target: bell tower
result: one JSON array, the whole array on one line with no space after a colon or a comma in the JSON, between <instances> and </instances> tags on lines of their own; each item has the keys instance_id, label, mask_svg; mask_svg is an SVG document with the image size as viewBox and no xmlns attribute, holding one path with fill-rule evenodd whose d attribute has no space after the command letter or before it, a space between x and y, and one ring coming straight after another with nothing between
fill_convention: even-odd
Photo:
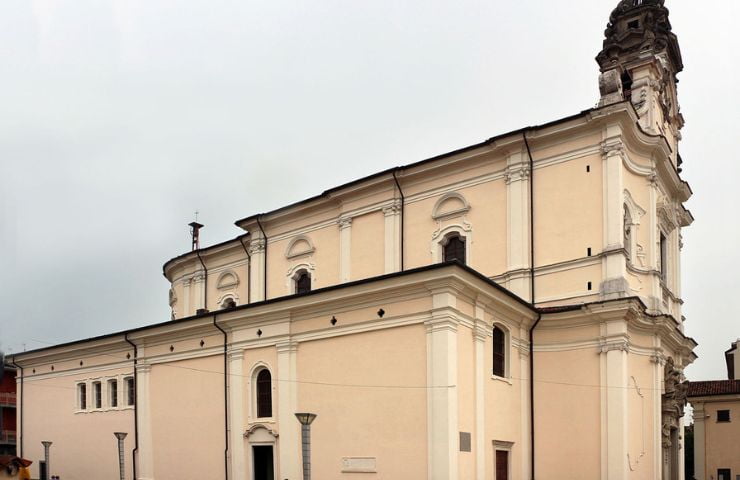
<instances>
[{"instance_id":1,"label":"bell tower","mask_svg":"<svg viewBox=\"0 0 740 480\"><path fill-rule=\"evenodd\" d=\"M665 0L622 0L610 15L601 52L596 56L601 72L599 82L601 97L599 105L603 106L623 101L631 101L640 118L640 126L649 133L662 135L667 138L674 152L680 137L680 131L684 124L677 98L677 74L684 70L678 41L669 20L669 11L665 6ZM674 165L679 160L674 153Z\"/></svg>"}]
</instances>

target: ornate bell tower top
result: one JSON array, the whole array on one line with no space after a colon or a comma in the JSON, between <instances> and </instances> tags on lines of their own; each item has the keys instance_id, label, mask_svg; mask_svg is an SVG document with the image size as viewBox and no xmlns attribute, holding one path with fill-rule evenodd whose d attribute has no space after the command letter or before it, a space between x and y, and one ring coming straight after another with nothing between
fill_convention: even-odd
<instances>
[{"instance_id":1,"label":"ornate bell tower top","mask_svg":"<svg viewBox=\"0 0 740 480\"><path fill-rule=\"evenodd\" d=\"M670 63L669 67L674 75L683 70L683 65L677 37L672 31L672 27L669 20L669 10L664 6L665 0L622 0L610 15L610 19L605 32L605 38L602 51L598 54L597 59L603 73L619 66L625 66L631 62L643 59L647 56L663 54Z\"/></svg>"},{"instance_id":2,"label":"ornate bell tower top","mask_svg":"<svg viewBox=\"0 0 740 480\"><path fill-rule=\"evenodd\" d=\"M677 37L672 31L668 10L665 6L665 0L622 0L612 12L606 30L602 49L596 58L602 73L599 79L601 94L600 107L630 99L640 117L640 124L646 131L666 136L673 147L677 147L683 122L677 98L677 74L684 69Z\"/></svg>"}]
</instances>

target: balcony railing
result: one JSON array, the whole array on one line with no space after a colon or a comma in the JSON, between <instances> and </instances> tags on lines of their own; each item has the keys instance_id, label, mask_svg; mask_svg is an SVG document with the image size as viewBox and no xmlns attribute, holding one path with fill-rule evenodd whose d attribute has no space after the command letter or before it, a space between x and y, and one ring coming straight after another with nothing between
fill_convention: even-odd
<instances>
[{"instance_id":1,"label":"balcony railing","mask_svg":"<svg viewBox=\"0 0 740 480\"><path fill-rule=\"evenodd\" d=\"M0 406L6 407L9 406L16 406L17 400L16 393L4 392L0 392Z\"/></svg>"},{"instance_id":2,"label":"balcony railing","mask_svg":"<svg viewBox=\"0 0 740 480\"><path fill-rule=\"evenodd\" d=\"M0 432L0 444L9 445L16 445L16 431L4 430Z\"/></svg>"}]
</instances>

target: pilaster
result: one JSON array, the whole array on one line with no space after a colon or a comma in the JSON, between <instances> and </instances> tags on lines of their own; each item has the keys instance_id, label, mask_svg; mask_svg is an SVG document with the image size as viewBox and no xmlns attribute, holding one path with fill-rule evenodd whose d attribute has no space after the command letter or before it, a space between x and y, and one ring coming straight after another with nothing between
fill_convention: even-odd
<instances>
[{"instance_id":1,"label":"pilaster","mask_svg":"<svg viewBox=\"0 0 740 480\"><path fill-rule=\"evenodd\" d=\"M428 409L428 480L458 480L458 418L457 377L457 335L458 321L453 311L456 305L456 297L450 292L433 293L433 306L432 319L425 323L427 331L427 365L428 391L427 395Z\"/></svg>"},{"instance_id":2,"label":"pilaster","mask_svg":"<svg viewBox=\"0 0 740 480\"><path fill-rule=\"evenodd\" d=\"M296 479L301 478L301 453L300 449L301 443L301 436L300 425L295 416L297 409L297 353L298 343L289 340L278 343L276 347L277 353L278 406L279 449L278 458L279 473L276 478Z\"/></svg>"},{"instance_id":3,"label":"pilaster","mask_svg":"<svg viewBox=\"0 0 740 480\"><path fill-rule=\"evenodd\" d=\"M348 217L343 217L338 221L339 229L339 235L340 253L339 257L340 273L340 282L348 282L351 278L351 234L352 218Z\"/></svg>"},{"instance_id":4,"label":"pilaster","mask_svg":"<svg viewBox=\"0 0 740 480\"><path fill-rule=\"evenodd\" d=\"M258 302L266 299L265 284L266 241L263 237L256 237L251 240L248 248L251 256L251 260L249 264L250 274L250 283L249 287L251 292L251 302Z\"/></svg>"},{"instance_id":5,"label":"pilaster","mask_svg":"<svg viewBox=\"0 0 740 480\"><path fill-rule=\"evenodd\" d=\"M616 136L610 138L602 144L602 154L604 163L603 174L603 232L604 236L603 259L602 263L603 275L600 291L602 299L612 299L625 297L629 295L629 288L626 278L626 265L623 226L624 205L623 196L623 164L624 146L620 138ZM619 127L611 127L606 130L615 129ZM621 132L611 132L610 133L621 134Z\"/></svg>"},{"instance_id":6,"label":"pilaster","mask_svg":"<svg viewBox=\"0 0 740 480\"><path fill-rule=\"evenodd\" d=\"M486 372L485 351L485 343L488 336L488 329L484 317L484 309L480 304L476 304L475 309L475 328L474 332L475 352L475 407L476 411L475 450L476 480L485 480L485 457L486 447L485 442L486 420L485 397L485 376Z\"/></svg>"},{"instance_id":7,"label":"pilaster","mask_svg":"<svg viewBox=\"0 0 740 480\"><path fill-rule=\"evenodd\" d=\"M605 359L605 367L603 371L602 388L606 390L605 397L606 416L605 420L606 436L606 480L623 480L627 477L629 470L627 452L628 454L628 359L629 343L626 328L626 322L620 319L606 322L602 327L602 341L601 354Z\"/></svg>"},{"instance_id":8,"label":"pilaster","mask_svg":"<svg viewBox=\"0 0 740 480\"><path fill-rule=\"evenodd\" d=\"M511 278L508 286L509 290L523 298L531 299L531 288L528 270L530 266L530 197L529 192L531 174L527 155L522 150L511 154L507 159L507 167L504 175L507 193L507 230L508 234L507 249L507 272L523 272Z\"/></svg>"},{"instance_id":9,"label":"pilaster","mask_svg":"<svg viewBox=\"0 0 740 480\"><path fill-rule=\"evenodd\" d=\"M152 365L147 364L138 364L136 367L136 405L138 420L139 448L137 462L138 476L138 480L154 480L154 467L153 463L154 455L154 449L152 437L150 394L150 377Z\"/></svg>"},{"instance_id":10,"label":"pilaster","mask_svg":"<svg viewBox=\"0 0 740 480\"><path fill-rule=\"evenodd\" d=\"M244 435L245 428L244 417L245 408L244 401L245 397L244 392L243 360L244 356L243 350L239 349L228 353L229 405L229 455L231 478L233 480L241 480L247 478L244 444L245 444Z\"/></svg>"},{"instance_id":11,"label":"pilaster","mask_svg":"<svg viewBox=\"0 0 740 480\"><path fill-rule=\"evenodd\" d=\"M401 206L400 201L396 200L392 204L387 206L382 209L385 219L384 229L385 237L385 273L392 273L400 271L401 267L400 261L401 235Z\"/></svg>"}]
</instances>

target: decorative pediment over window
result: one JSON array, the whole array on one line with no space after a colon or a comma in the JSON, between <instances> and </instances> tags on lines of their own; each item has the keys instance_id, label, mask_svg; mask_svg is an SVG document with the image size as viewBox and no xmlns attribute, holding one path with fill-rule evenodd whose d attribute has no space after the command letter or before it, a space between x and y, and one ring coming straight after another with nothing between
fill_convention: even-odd
<instances>
[{"instance_id":1,"label":"decorative pediment over window","mask_svg":"<svg viewBox=\"0 0 740 480\"><path fill-rule=\"evenodd\" d=\"M304 235L299 235L290 241L286 249L285 256L290 259L311 254L316 250L310 238Z\"/></svg>"},{"instance_id":2,"label":"decorative pediment over window","mask_svg":"<svg viewBox=\"0 0 740 480\"><path fill-rule=\"evenodd\" d=\"M244 437L248 438L252 442L263 442L267 443L272 442L279 436L278 432L266 425L261 423L258 423L253 425L244 433Z\"/></svg>"},{"instance_id":3,"label":"decorative pediment over window","mask_svg":"<svg viewBox=\"0 0 740 480\"><path fill-rule=\"evenodd\" d=\"M441 220L465 215L471 208L468 202L461 194L454 192L449 192L451 193L444 194L436 203L433 210L432 217L436 220Z\"/></svg>"},{"instance_id":4,"label":"decorative pediment over window","mask_svg":"<svg viewBox=\"0 0 740 480\"><path fill-rule=\"evenodd\" d=\"M238 276L234 273L230 271L227 271L220 274L217 283L217 288L221 290L229 289L235 287L239 284L239 280Z\"/></svg>"}]
</instances>

